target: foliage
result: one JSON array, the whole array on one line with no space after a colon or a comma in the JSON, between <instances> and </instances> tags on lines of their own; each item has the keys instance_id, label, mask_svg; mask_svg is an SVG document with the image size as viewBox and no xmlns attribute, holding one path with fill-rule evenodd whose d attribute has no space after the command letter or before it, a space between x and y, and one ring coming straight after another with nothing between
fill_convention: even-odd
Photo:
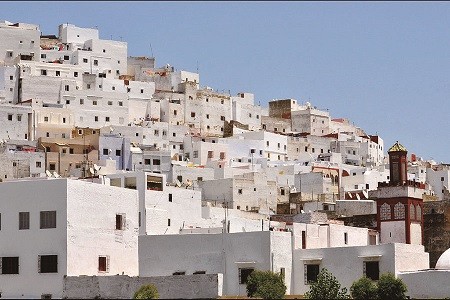
<instances>
[{"instance_id":1,"label":"foliage","mask_svg":"<svg viewBox=\"0 0 450 300\"><path fill-rule=\"evenodd\" d=\"M286 286L282 277L281 273L276 273L269 271L264 271L254 270L249 276L247 280L247 293L248 297L255 297L265 299L280 299L284 297L286 290Z\"/></svg>"},{"instance_id":2,"label":"foliage","mask_svg":"<svg viewBox=\"0 0 450 300\"><path fill-rule=\"evenodd\" d=\"M353 283L350 289L351 297L354 299L377 299L377 285L370 279L365 276L354 282Z\"/></svg>"},{"instance_id":3,"label":"foliage","mask_svg":"<svg viewBox=\"0 0 450 300\"><path fill-rule=\"evenodd\" d=\"M152 284L148 284L140 287L139 290L135 292L133 299L158 299L159 297L159 295L156 286Z\"/></svg>"},{"instance_id":4,"label":"foliage","mask_svg":"<svg viewBox=\"0 0 450 300\"><path fill-rule=\"evenodd\" d=\"M337 280L335 276L324 267L319 273L317 277L317 281L311 284L310 289L305 295L305 298L310 299L349 299L349 296L347 294L347 290L345 287L341 289L341 284Z\"/></svg>"},{"instance_id":5,"label":"foliage","mask_svg":"<svg viewBox=\"0 0 450 300\"><path fill-rule=\"evenodd\" d=\"M386 299L406 299L407 286L405 284L399 277L398 279L391 273L386 273L381 275L378 284L377 295L378 293L378 298L383 300Z\"/></svg>"}]
</instances>

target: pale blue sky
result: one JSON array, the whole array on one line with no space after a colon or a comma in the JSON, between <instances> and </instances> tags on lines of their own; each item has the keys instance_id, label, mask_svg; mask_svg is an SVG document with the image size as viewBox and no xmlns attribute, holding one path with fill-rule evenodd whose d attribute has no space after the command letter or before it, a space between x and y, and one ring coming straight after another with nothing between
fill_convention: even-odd
<instances>
[{"instance_id":1,"label":"pale blue sky","mask_svg":"<svg viewBox=\"0 0 450 300\"><path fill-rule=\"evenodd\" d=\"M425 158L450 163L450 2L372 2L109 2L0 2L0 18L15 22L39 24L43 34L57 34L57 26L62 23L71 23L81 27L98 27L101 38L128 41L129 55L151 56L150 43L158 66L168 63L178 69L196 71L198 62L201 84L232 92L251 92L262 105L275 98L293 98L303 102L310 100L317 107L329 110L333 118L347 117L370 134L378 134L384 139L386 148L398 140L411 152Z\"/></svg>"}]
</instances>

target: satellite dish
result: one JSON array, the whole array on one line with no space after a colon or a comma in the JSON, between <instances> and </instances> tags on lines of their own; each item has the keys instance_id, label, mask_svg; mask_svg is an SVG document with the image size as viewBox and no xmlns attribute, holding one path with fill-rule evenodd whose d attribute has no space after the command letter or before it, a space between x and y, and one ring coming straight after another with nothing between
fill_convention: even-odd
<instances>
[{"instance_id":1,"label":"satellite dish","mask_svg":"<svg viewBox=\"0 0 450 300\"><path fill-rule=\"evenodd\" d=\"M114 130L114 129L111 125L109 128L111 134Z\"/></svg>"},{"instance_id":2,"label":"satellite dish","mask_svg":"<svg viewBox=\"0 0 450 300\"><path fill-rule=\"evenodd\" d=\"M48 170L46 170L46 173L47 177L52 177L52 175L50 171Z\"/></svg>"},{"instance_id":3,"label":"satellite dish","mask_svg":"<svg viewBox=\"0 0 450 300\"><path fill-rule=\"evenodd\" d=\"M89 170L91 174L95 174L94 170L91 166L91 168L89 168Z\"/></svg>"},{"instance_id":4,"label":"satellite dish","mask_svg":"<svg viewBox=\"0 0 450 300\"><path fill-rule=\"evenodd\" d=\"M306 212L302 209L301 212L302 214Z\"/></svg>"},{"instance_id":5,"label":"satellite dish","mask_svg":"<svg viewBox=\"0 0 450 300\"><path fill-rule=\"evenodd\" d=\"M360 197L358 193L357 192L356 197L359 201L360 199Z\"/></svg>"},{"instance_id":6,"label":"satellite dish","mask_svg":"<svg viewBox=\"0 0 450 300\"><path fill-rule=\"evenodd\" d=\"M110 149L108 149L108 153L111 154L112 152L112 150Z\"/></svg>"},{"instance_id":7,"label":"satellite dish","mask_svg":"<svg viewBox=\"0 0 450 300\"><path fill-rule=\"evenodd\" d=\"M352 199L353 198L351 193L349 192L347 192L350 199L351 198Z\"/></svg>"},{"instance_id":8,"label":"satellite dish","mask_svg":"<svg viewBox=\"0 0 450 300\"><path fill-rule=\"evenodd\" d=\"M177 187L181 187L181 182L178 180L177 179L175 183Z\"/></svg>"},{"instance_id":9,"label":"satellite dish","mask_svg":"<svg viewBox=\"0 0 450 300\"><path fill-rule=\"evenodd\" d=\"M54 170L53 175L56 179L57 178L62 177L55 171Z\"/></svg>"},{"instance_id":10,"label":"satellite dish","mask_svg":"<svg viewBox=\"0 0 450 300\"><path fill-rule=\"evenodd\" d=\"M192 187L192 182L188 179L186 181L186 186L190 187L191 185Z\"/></svg>"},{"instance_id":11,"label":"satellite dish","mask_svg":"<svg viewBox=\"0 0 450 300\"><path fill-rule=\"evenodd\" d=\"M99 165L94 164L93 167L95 171L98 171L102 168L98 166Z\"/></svg>"}]
</instances>

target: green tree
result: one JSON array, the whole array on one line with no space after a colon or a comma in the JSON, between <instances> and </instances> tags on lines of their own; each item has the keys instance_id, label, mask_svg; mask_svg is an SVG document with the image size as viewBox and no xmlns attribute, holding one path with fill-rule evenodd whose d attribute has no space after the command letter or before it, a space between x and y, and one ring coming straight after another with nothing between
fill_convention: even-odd
<instances>
[{"instance_id":1,"label":"green tree","mask_svg":"<svg viewBox=\"0 0 450 300\"><path fill-rule=\"evenodd\" d=\"M133 297L133 299L158 299L159 297L159 295L156 286L152 284L148 284L140 287L138 291L136 291Z\"/></svg>"},{"instance_id":2,"label":"green tree","mask_svg":"<svg viewBox=\"0 0 450 300\"><path fill-rule=\"evenodd\" d=\"M254 270L249 276L247 280L247 293L248 297L255 297L265 299L283 299L286 291L286 286L282 277L281 273L275 273L271 271L266 271Z\"/></svg>"},{"instance_id":3,"label":"green tree","mask_svg":"<svg viewBox=\"0 0 450 300\"><path fill-rule=\"evenodd\" d=\"M386 299L406 299L407 286L399 277L398 279L391 273L386 273L381 275L378 282L378 286L377 290L378 298L383 300Z\"/></svg>"},{"instance_id":4,"label":"green tree","mask_svg":"<svg viewBox=\"0 0 450 300\"><path fill-rule=\"evenodd\" d=\"M349 296L347 294L347 290L345 287L341 289L341 285L333 274L326 269L324 267L318 274L316 282L312 283L309 291L305 294L305 298L310 299L349 299Z\"/></svg>"},{"instance_id":5,"label":"green tree","mask_svg":"<svg viewBox=\"0 0 450 300\"><path fill-rule=\"evenodd\" d=\"M377 286L374 281L373 281L365 276L354 282L353 283L350 289L351 297L354 299L377 299Z\"/></svg>"}]
</instances>

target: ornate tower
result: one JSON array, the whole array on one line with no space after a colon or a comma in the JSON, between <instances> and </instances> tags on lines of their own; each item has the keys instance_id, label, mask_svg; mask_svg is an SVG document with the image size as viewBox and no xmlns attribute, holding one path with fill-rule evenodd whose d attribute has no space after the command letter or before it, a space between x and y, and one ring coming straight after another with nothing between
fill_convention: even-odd
<instances>
[{"instance_id":1,"label":"ornate tower","mask_svg":"<svg viewBox=\"0 0 450 300\"><path fill-rule=\"evenodd\" d=\"M369 192L369 197L376 200L377 204L377 226L380 233L380 239L381 243L394 243L423 244L423 202L422 197L425 186L419 182L408 181L407 176L407 149L397 142L388 150L390 165L390 183L379 183L376 191Z\"/></svg>"},{"instance_id":2,"label":"ornate tower","mask_svg":"<svg viewBox=\"0 0 450 300\"><path fill-rule=\"evenodd\" d=\"M407 152L406 148L397 141L388 151L389 156L390 170L390 183L392 186L403 185L407 180Z\"/></svg>"}]
</instances>

